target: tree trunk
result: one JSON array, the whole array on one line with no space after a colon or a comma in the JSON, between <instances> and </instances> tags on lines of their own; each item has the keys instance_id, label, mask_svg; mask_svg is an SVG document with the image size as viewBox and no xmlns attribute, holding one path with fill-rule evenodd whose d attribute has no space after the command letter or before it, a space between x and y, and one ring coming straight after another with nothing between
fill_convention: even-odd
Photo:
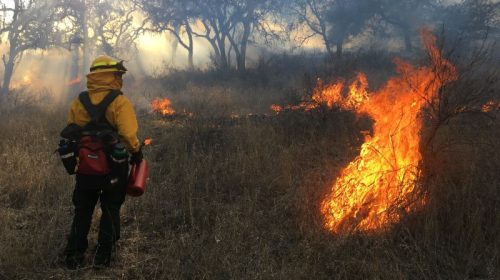
<instances>
[{"instance_id":1,"label":"tree trunk","mask_svg":"<svg viewBox=\"0 0 500 280\"><path fill-rule=\"evenodd\" d=\"M244 75L246 72L246 56L248 44L249 37L251 33L251 24L246 22L245 21L244 27L244 31L242 37L239 54L237 58L237 69L239 73Z\"/></svg>"},{"instance_id":2,"label":"tree trunk","mask_svg":"<svg viewBox=\"0 0 500 280\"><path fill-rule=\"evenodd\" d=\"M83 91L83 83L84 79L83 74L80 73L81 55L80 56L81 50L81 43L72 43L71 46L71 53L72 59L70 76L68 82L68 87L65 93L66 99L69 100L74 98L76 93Z\"/></svg>"},{"instance_id":3,"label":"tree trunk","mask_svg":"<svg viewBox=\"0 0 500 280\"><path fill-rule=\"evenodd\" d=\"M336 45L337 48L336 53L337 58L341 58L343 54L343 42L337 42Z\"/></svg>"},{"instance_id":4,"label":"tree trunk","mask_svg":"<svg viewBox=\"0 0 500 280\"><path fill-rule=\"evenodd\" d=\"M234 35L234 29L232 34L228 34L227 38L228 38L230 45L228 53L228 64L231 65L232 54L233 50L235 55L236 60L236 64L237 70L240 70L241 68L240 64L241 62L241 54L240 49L241 43L237 43L235 40Z\"/></svg>"},{"instance_id":5,"label":"tree trunk","mask_svg":"<svg viewBox=\"0 0 500 280\"><path fill-rule=\"evenodd\" d=\"M190 70L194 69L194 53L193 48L191 48L189 49L188 58L188 67Z\"/></svg>"},{"instance_id":6,"label":"tree trunk","mask_svg":"<svg viewBox=\"0 0 500 280\"><path fill-rule=\"evenodd\" d=\"M171 62L172 66L175 66L175 58L176 56L179 43L179 38L178 40L177 36L173 36L173 40L171 46L172 50L171 55ZM180 25L175 25L174 30L174 31L176 34L180 34Z\"/></svg>"},{"instance_id":7,"label":"tree trunk","mask_svg":"<svg viewBox=\"0 0 500 280\"><path fill-rule=\"evenodd\" d=\"M246 72L246 55L241 52L240 52L238 56L237 57L237 70L239 73L244 75Z\"/></svg>"},{"instance_id":8,"label":"tree trunk","mask_svg":"<svg viewBox=\"0 0 500 280\"><path fill-rule=\"evenodd\" d=\"M186 32L188 36L188 65L189 69L194 69L194 44L192 30L189 24L190 23L186 23Z\"/></svg>"},{"instance_id":9,"label":"tree trunk","mask_svg":"<svg viewBox=\"0 0 500 280\"><path fill-rule=\"evenodd\" d=\"M82 49L83 47L82 68L82 76L85 76L89 71L90 66L89 49L88 42L89 44L88 23L88 14L87 16L88 11L86 10L87 4L85 0L84 2L85 7L83 11L82 27L83 37L83 42Z\"/></svg>"},{"instance_id":10,"label":"tree trunk","mask_svg":"<svg viewBox=\"0 0 500 280\"><path fill-rule=\"evenodd\" d=\"M220 59L219 63L222 70L228 70L229 68L228 60L227 58L225 40L225 36L222 37L224 38L218 38L217 40L218 48L220 52Z\"/></svg>"},{"instance_id":11,"label":"tree trunk","mask_svg":"<svg viewBox=\"0 0 500 280\"><path fill-rule=\"evenodd\" d=\"M78 44L71 44L71 55L70 80L74 81L81 77L79 72L80 56L80 48Z\"/></svg>"},{"instance_id":12,"label":"tree trunk","mask_svg":"<svg viewBox=\"0 0 500 280\"><path fill-rule=\"evenodd\" d=\"M16 49L17 45L17 36L12 36L9 34L9 43L10 45L9 49L8 60L5 60L5 56L1 59L3 59L4 67L4 74L2 86L0 90L2 95L4 95L8 94L10 87L10 85L14 70L16 58L18 54L18 50Z\"/></svg>"},{"instance_id":13,"label":"tree trunk","mask_svg":"<svg viewBox=\"0 0 500 280\"><path fill-rule=\"evenodd\" d=\"M411 37L411 33L409 29L404 29L404 39L406 51L411 52L413 49Z\"/></svg>"},{"instance_id":14,"label":"tree trunk","mask_svg":"<svg viewBox=\"0 0 500 280\"><path fill-rule=\"evenodd\" d=\"M327 34L322 34L324 44L327 52L330 57L333 58L333 52L329 41L326 35Z\"/></svg>"},{"instance_id":15,"label":"tree trunk","mask_svg":"<svg viewBox=\"0 0 500 280\"><path fill-rule=\"evenodd\" d=\"M11 80L13 75L14 67L14 60L12 57L12 55L9 55L9 59L6 64L5 62L5 67L3 81L1 90L1 94L4 95L8 94L10 87Z\"/></svg>"},{"instance_id":16,"label":"tree trunk","mask_svg":"<svg viewBox=\"0 0 500 280\"><path fill-rule=\"evenodd\" d=\"M229 65L233 65L232 64L233 51L235 50L233 44L229 44L229 48L227 53L228 63ZM235 55L237 58L237 55L235 51Z\"/></svg>"}]
</instances>

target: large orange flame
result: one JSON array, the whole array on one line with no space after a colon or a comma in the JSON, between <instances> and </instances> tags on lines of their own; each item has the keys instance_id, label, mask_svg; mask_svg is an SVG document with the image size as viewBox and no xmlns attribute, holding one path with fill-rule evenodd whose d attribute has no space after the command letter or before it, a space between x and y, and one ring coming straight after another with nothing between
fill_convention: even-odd
<instances>
[{"instance_id":1,"label":"large orange flame","mask_svg":"<svg viewBox=\"0 0 500 280\"><path fill-rule=\"evenodd\" d=\"M421 198L417 199L413 198L415 183L419 175L419 165L422 159L420 151L420 134L422 123L419 114L424 106L435 98L438 91L443 85L456 79L457 75L455 67L442 57L436 45L436 38L429 31L422 31L422 37L432 62L432 66L422 67L415 67L400 60L395 61L399 75L389 80L386 85L376 92L369 94L365 91L367 84L366 80L359 76L357 86L351 86L349 95L346 99L359 113L366 114L374 120L374 136L366 136L359 155L344 169L327 196L321 204L321 211L324 216L326 228L335 233L344 234L356 231L371 231L383 229L400 220L402 214L415 210L425 201ZM335 95L340 91L334 86Z\"/></svg>"},{"instance_id":2,"label":"large orange flame","mask_svg":"<svg viewBox=\"0 0 500 280\"><path fill-rule=\"evenodd\" d=\"M156 99L152 101L150 105L153 112L156 112L161 114L165 116L170 116L175 114L175 110L171 107L171 102L168 98L165 98L161 99Z\"/></svg>"}]
</instances>

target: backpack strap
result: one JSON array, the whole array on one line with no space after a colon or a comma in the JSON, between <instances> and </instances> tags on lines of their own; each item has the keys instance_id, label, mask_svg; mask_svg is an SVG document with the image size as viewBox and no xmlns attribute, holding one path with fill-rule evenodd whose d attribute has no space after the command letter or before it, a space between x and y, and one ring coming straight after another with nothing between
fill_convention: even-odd
<instances>
[{"instance_id":1,"label":"backpack strap","mask_svg":"<svg viewBox=\"0 0 500 280\"><path fill-rule=\"evenodd\" d=\"M113 90L107 94L102 101L102 102L96 105L92 104L89 94L87 91L80 93L79 98L80 101L90 116L91 120L91 123L96 124L107 122L105 118L105 114L108 107L119 95L122 95L122 92L118 90Z\"/></svg>"}]
</instances>

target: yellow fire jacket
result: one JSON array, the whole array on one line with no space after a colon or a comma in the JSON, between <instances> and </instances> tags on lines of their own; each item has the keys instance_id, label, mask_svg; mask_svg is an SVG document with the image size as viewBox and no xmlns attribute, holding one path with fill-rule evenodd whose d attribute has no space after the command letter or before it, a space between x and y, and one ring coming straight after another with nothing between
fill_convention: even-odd
<instances>
[{"instance_id":1,"label":"yellow fire jacket","mask_svg":"<svg viewBox=\"0 0 500 280\"><path fill-rule=\"evenodd\" d=\"M129 99L122 95L120 95L111 103L107 109L105 116L109 123L116 128L119 136L124 144L131 153L139 151L140 147L140 143L137 137L138 124L132 104ZM118 78L112 73L108 72L104 73L92 73L87 76L87 87L92 104L99 104L111 90L121 90L122 86L122 80ZM72 102L69 113L68 124L75 124L83 126L90 122L90 117L83 105L77 98Z\"/></svg>"}]
</instances>

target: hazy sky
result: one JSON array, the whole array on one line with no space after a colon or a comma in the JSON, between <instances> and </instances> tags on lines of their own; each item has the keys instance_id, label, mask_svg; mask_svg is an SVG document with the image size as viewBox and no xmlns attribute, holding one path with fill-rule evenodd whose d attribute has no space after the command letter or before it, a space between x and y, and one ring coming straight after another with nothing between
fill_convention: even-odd
<instances>
[{"instance_id":1,"label":"hazy sky","mask_svg":"<svg viewBox=\"0 0 500 280\"><path fill-rule=\"evenodd\" d=\"M27 53L16 70L13 80L13 86L19 86L29 84L40 84L49 88L53 88L62 84L64 89L65 84L59 81L68 81L70 77L66 77L71 64L71 57L69 51L62 49L57 49L49 51L39 51ZM176 54L172 59L172 36L167 34L146 34L141 36L137 42L138 48L138 52L136 57L130 61L126 62L132 75L138 76L156 74L165 69L165 65L172 66L181 66L186 65L187 59L187 51L179 45ZM194 47L195 62L197 66L204 67L210 63L210 53L212 50L208 43L203 39L196 39ZM315 49L322 50L323 44L322 39L317 36L312 38L303 45L303 49ZM264 48L267 46L250 46L248 63L250 64L263 52L260 48ZM389 40L385 39L385 44L396 48L401 45L401 38L396 38ZM365 38L361 37L346 44L346 50L355 45L361 40L370 40L371 44L377 43L371 38ZM4 39L0 43L0 55L6 54L8 50ZM8 7L13 7L13 0L0 0L0 4L5 5ZM289 46L281 44L271 48L274 50L284 50ZM460 0L444 0L449 3L460 2ZM0 72L3 72L3 66L0 62ZM494 0L497 4L500 0Z\"/></svg>"}]
</instances>

